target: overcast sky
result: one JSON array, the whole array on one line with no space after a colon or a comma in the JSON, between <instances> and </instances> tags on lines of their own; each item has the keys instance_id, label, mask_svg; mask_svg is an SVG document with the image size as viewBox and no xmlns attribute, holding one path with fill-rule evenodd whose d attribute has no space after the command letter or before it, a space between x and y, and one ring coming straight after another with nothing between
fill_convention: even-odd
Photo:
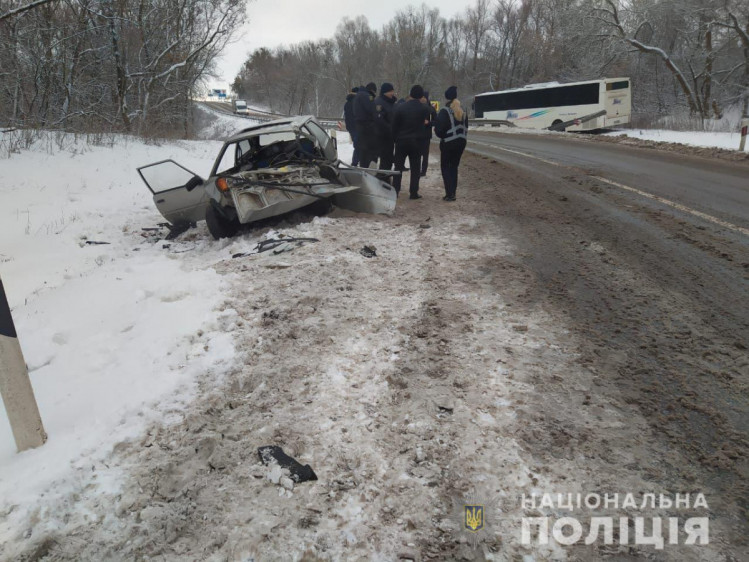
<instances>
[{"instance_id":1,"label":"overcast sky","mask_svg":"<svg viewBox=\"0 0 749 562\"><path fill-rule=\"evenodd\" d=\"M404 9L408 5L421 5L420 1L396 0L255 0L248 3L247 11L250 22L242 29L242 37L235 43L226 48L223 58L219 63L219 70L222 74L222 79L215 87L226 87L231 83L249 54L254 50L263 46L271 48L284 44L288 45L296 42L331 37L342 17L366 16L372 28L379 29L395 15L396 11ZM431 0L426 4L431 8L437 8L443 17L449 18L473 4L473 0Z\"/></svg>"}]
</instances>

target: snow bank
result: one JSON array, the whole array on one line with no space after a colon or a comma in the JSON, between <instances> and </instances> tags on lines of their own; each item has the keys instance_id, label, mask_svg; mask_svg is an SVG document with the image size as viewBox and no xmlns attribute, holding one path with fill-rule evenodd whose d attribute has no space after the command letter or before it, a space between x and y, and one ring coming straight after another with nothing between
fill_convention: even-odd
<instances>
[{"instance_id":1,"label":"snow bank","mask_svg":"<svg viewBox=\"0 0 749 562\"><path fill-rule=\"evenodd\" d=\"M124 137L112 148L75 144L64 151L52 150L50 142L39 142L29 150L2 161L0 168L0 269L49 441L42 448L17 454L5 411L0 402L0 514L43 494L62 494L75 479L74 474L87 469L121 440L137 435L148 422L167 415L170 408L190 399L197 375L212 370L218 377L232 366L233 349L230 336L224 331L233 311L220 311L225 280L209 267L226 256L226 244L213 242L202 227L193 243L185 242L168 246L142 229L163 222L136 171L136 166L170 157L205 177L221 143L208 141L182 142L159 146ZM17 507L12 514L19 518L24 510Z\"/></svg>"},{"instance_id":2,"label":"snow bank","mask_svg":"<svg viewBox=\"0 0 749 562\"><path fill-rule=\"evenodd\" d=\"M643 140L672 143L678 143L692 146L703 147L713 147L731 150L738 150L740 142L740 134L737 132L733 133L725 132L681 131L674 131L659 129L633 129L631 130L623 130L605 133L605 136L626 136Z\"/></svg>"}]
</instances>

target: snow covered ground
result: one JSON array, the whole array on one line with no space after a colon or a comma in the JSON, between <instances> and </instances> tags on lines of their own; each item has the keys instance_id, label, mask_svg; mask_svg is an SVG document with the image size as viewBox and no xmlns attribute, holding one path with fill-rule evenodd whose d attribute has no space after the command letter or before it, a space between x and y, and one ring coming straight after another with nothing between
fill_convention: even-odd
<instances>
[{"instance_id":1,"label":"snow covered ground","mask_svg":"<svg viewBox=\"0 0 749 562\"><path fill-rule=\"evenodd\" d=\"M703 147L712 147L733 150L738 150L740 142L740 135L737 131L732 133L726 132L680 131L674 131L658 129L629 129L605 133L606 136L626 136L643 140L672 143L678 143L692 146Z\"/></svg>"},{"instance_id":2,"label":"snow covered ground","mask_svg":"<svg viewBox=\"0 0 749 562\"><path fill-rule=\"evenodd\" d=\"M684 144L689 146L715 148L738 151L741 135L737 132L680 131L660 129L621 129L600 134L604 137L629 137L647 141ZM481 126L482 130L499 132L503 134L518 135L539 135L563 137L569 133L545 130L540 130L517 127L506 127L494 128L487 126ZM595 138L586 134L586 138ZM749 143L745 149L749 150Z\"/></svg>"},{"instance_id":3,"label":"snow covered ground","mask_svg":"<svg viewBox=\"0 0 749 562\"><path fill-rule=\"evenodd\" d=\"M216 243L202 224L169 243L156 228L161 220L134 167L169 157L205 176L219 143L203 141L155 145L124 138L112 148L72 144L63 151L41 142L0 165L0 266L49 439L40 449L15 455L4 412L0 409L0 560L419 560L564 560L568 554L557 544L525 546L518 542L519 494L550 490L650 490L650 484L631 457L610 464L596 435L613 443L637 443L648 433L647 421L612 394L592 392L597 376L580 358L580 348L564 317L542 309L528 289L533 279L518 263L496 220L499 204L481 165L463 175L465 199L446 205L434 158L419 201L400 200L393 218L335 212L328 217L286 222ZM276 445L318 473L319 481L295 484L258 461L257 446ZM479 550L471 548L459 507L468 497L502 504L501 512L492 512ZM258 240L279 234L319 239L287 254L231 257L251 250ZM215 138L247 125L247 119L211 114L205 136ZM554 462L542 462L522 442L552 451ZM338 134L340 157L351 161L349 135ZM567 453L570 428L584 432L585 439ZM545 432L542 417L554 412L554 430ZM550 392L550 379L564 383L561 395ZM372 260L360 253L365 244L377 247ZM587 392L595 395L589 409L578 405Z\"/></svg>"},{"instance_id":4,"label":"snow covered ground","mask_svg":"<svg viewBox=\"0 0 749 562\"><path fill-rule=\"evenodd\" d=\"M218 378L230 366L234 352L231 339L221 328L228 312L219 310L224 282L209 266L226 255L225 246L202 235L194 244L174 244L167 248L159 241L158 223L163 222L134 167L170 157L205 176L221 143L212 141L178 142L159 146L123 136L114 147L90 146L71 138L47 138L0 164L0 269L49 440L43 448L17 454L3 405L0 402L0 514L11 505L33 505L33 499L53 489L57 494L66 491L63 482L90 468L90 463L110 452L113 443L138 434L156 416L163 417L193 396L195 375L212 369ZM214 124L227 127L227 119L216 119ZM63 150L58 149L56 139L67 144ZM0 524L0 543L5 530Z\"/></svg>"},{"instance_id":5,"label":"snow covered ground","mask_svg":"<svg viewBox=\"0 0 749 562\"><path fill-rule=\"evenodd\" d=\"M71 136L50 135L0 164L0 269L49 441L42 448L17 454L5 410L0 400L0 515L12 509L12 516L0 524L0 543L5 542L15 521L24 521L40 497L63 497L91 470L91 466L111 453L114 444L139 435L150 422L167 421L195 397L195 377L210 372L217 384L234 363L234 347L227 329L235 313L223 305L227 276L217 275L211 266L237 252L236 243L212 241L202 223L192 240L165 244L161 239L166 232L157 225L163 221L135 168L139 165L170 158L206 177L221 144L217 141L183 141L160 145L122 136L114 146L93 146ZM222 138L249 124L247 119L211 113L204 137ZM341 155L350 160L350 138L344 133L339 136Z\"/></svg>"}]
</instances>

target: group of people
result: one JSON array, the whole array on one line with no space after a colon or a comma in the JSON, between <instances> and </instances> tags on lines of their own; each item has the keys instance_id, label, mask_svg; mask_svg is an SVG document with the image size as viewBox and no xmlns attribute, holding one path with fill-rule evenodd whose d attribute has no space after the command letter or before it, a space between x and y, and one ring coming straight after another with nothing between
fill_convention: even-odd
<instances>
[{"instance_id":1,"label":"group of people","mask_svg":"<svg viewBox=\"0 0 749 562\"><path fill-rule=\"evenodd\" d=\"M353 88L347 97L344 107L344 117L346 129L350 133L354 146L352 165L367 168L374 162L379 161L379 170L388 171L394 169L401 173L392 176L392 185L398 194L401 188L402 172L406 171L405 162L409 160L410 178L409 191L411 199L420 199L419 188L420 177L426 175L431 141L434 132L440 139L441 169L445 190L444 201L455 201L456 197L459 163L467 142L468 118L457 97L457 86L452 86L445 91L447 101L439 113L429 101L429 92L419 85L413 85L406 99L399 99L392 84L386 82L381 85L378 97L375 83ZM390 179L385 173L383 179Z\"/></svg>"}]
</instances>

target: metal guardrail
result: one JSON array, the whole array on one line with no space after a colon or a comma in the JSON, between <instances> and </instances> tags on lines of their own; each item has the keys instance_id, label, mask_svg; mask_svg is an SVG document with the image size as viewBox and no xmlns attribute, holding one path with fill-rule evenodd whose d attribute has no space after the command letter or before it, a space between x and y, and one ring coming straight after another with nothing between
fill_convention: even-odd
<instances>
[{"instance_id":1,"label":"metal guardrail","mask_svg":"<svg viewBox=\"0 0 749 562\"><path fill-rule=\"evenodd\" d=\"M568 126L578 125L607 114L607 110L601 110L601 111L578 118L577 118L548 127L547 129L553 131L558 131L563 132Z\"/></svg>"},{"instance_id":2,"label":"metal guardrail","mask_svg":"<svg viewBox=\"0 0 749 562\"><path fill-rule=\"evenodd\" d=\"M277 119L282 119L291 116L258 110L253 110L249 115L238 115L230 110L230 104L226 103L227 107L225 111L223 108L215 108L237 116L261 122L265 122ZM510 127L517 127L513 122L505 120L477 119L469 119L469 126ZM340 123L344 121L343 117L316 117L317 121L325 127L338 128ZM216 104L223 102L210 102Z\"/></svg>"}]
</instances>

